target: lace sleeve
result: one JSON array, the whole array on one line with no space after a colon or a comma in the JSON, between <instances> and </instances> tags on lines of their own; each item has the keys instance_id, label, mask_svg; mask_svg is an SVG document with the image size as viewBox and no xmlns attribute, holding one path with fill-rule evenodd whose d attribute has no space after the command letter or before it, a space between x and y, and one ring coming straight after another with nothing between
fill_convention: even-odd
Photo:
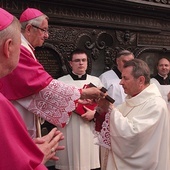
<instances>
[{"instance_id":1,"label":"lace sleeve","mask_svg":"<svg viewBox=\"0 0 170 170\"><path fill-rule=\"evenodd\" d=\"M109 110L108 113L105 114L105 119L102 124L101 127L101 129L96 131L95 129L94 133L96 138L97 136L98 141L99 142L95 143L106 148L111 149L111 145L110 134L110 124L109 126L110 122L110 116L111 110ZM99 116L98 118L100 119ZM97 119L96 122L97 124Z\"/></svg>"},{"instance_id":2,"label":"lace sleeve","mask_svg":"<svg viewBox=\"0 0 170 170\"><path fill-rule=\"evenodd\" d=\"M59 125L62 127L63 127L68 123L71 112L75 110L75 101L80 98L80 92L77 88L73 86L67 85L55 79L51 81L50 84L38 93L35 95L28 108L29 111L32 112L37 115L51 123L55 125Z\"/></svg>"}]
</instances>

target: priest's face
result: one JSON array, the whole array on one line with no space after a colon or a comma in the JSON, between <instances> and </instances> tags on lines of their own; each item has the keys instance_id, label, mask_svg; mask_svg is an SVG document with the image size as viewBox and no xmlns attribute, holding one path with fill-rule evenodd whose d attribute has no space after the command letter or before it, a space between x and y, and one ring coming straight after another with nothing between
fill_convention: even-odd
<instances>
[{"instance_id":1,"label":"priest's face","mask_svg":"<svg viewBox=\"0 0 170 170\"><path fill-rule=\"evenodd\" d=\"M70 65L72 68L72 70L75 74L80 75L84 75L86 72L88 63L87 60L87 55L84 53L80 54L74 54L72 57L72 61L70 61Z\"/></svg>"},{"instance_id":2,"label":"priest's face","mask_svg":"<svg viewBox=\"0 0 170 170\"><path fill-rule=\"evenodd\" d=\"M170 69L170 62L165 58L163 58L159 60L157 67L158 72L162 77L166 77L169 73Z\"/></svg>"},{"instance_id":3,"label":"priest's face","mask_svg":"<svg viewBox=\"0 0 170 170\"><path fill-rule=\"evenodd\" d=\"M123 68L122 73L122 78L120 82L120 86L121 84L124 89L124 91L127 95L132 96L132 97L136 95L142 91L144 87L144 80L145 80L143 76L141 76L138 78L134 78L134 76L132 74L132 69L134 68L130 67L125 67L127 68Z\"/></svg>"}]
</instances>

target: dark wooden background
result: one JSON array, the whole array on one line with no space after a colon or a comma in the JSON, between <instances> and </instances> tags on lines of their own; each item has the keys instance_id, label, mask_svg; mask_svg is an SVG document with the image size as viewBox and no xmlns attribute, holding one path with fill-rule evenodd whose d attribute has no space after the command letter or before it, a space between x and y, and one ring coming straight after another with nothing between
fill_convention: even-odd
<instances>
[{"instance_id":1,"label":"dark wooden background","mask_svg":"<svg viewBox=\"0 0 170 170\"><path fill-rule=\"evenodd\" d=\"M90 2L87 0L49 0L51 1L43 0L26 1L12 0L1 0L0 3L1 7L16 15L18 18L22 11L28 7L33 7L39 9L50 17L49 26L50 37L45 43L43 47L36 49L37 57L49 73L55 78L57 78L69 72L70 70L68 63L68 58L71 51L78 47L82 48L87 51L89 59L88 73L98 76L105 71L111 69L115 66L115 58L118 51L122 49L127 49L133 51L136 57L145 60L149 65L151 69L151 73L154 74L155 70L154 68L157 58L163 55L170 56L170 0L93 0Z\"/></svg>"}]
</instances>

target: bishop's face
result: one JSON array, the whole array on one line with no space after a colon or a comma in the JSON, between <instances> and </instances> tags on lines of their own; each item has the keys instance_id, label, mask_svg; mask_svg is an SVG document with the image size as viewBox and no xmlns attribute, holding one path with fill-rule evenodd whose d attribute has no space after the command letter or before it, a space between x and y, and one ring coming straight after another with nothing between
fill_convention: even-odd
<instances>
[{"instance_id":1,"label":"bishop's face","mask_svg":"<svg viewBox=\"0 0 170 170\"><path fill-rule=\"evenodd\" d=\"M27 35L27 39L31 45L35 48L36 47L41 47L46 39L48 39L49 35L48 30L48 20L46 19L44 19L41 24L40 26L32 25L31 24L30 33L28 37Z\"/></svg>"}]
</instances>

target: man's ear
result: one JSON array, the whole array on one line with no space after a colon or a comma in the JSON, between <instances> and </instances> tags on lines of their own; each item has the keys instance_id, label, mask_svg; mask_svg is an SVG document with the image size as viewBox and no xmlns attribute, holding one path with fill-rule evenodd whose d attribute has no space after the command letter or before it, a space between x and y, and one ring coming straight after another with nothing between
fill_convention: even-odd
<instances>
[{"instance_id":1,"label":"man's ear","mask_svg":"<svg viewBox=\"0 0 170 170\"><path fill-rule=\"evenodd\" d=\"M10 57L11 47L12 39L7 39L4 44L3 49L5 56L5 57L9 58Z\"/></svg>"},{"instance_id":2,"label":"man's ear","mask_svg":"<svg viewBox=\"0 0 170 170\"><path fill-rule=\"evenodd\" d=\"M141 84L145 84L145 77L144 76L140 76L139 79L139 83Z\"/></svg>"},{"instance_id":3,"label":"man's ear","mask_svg":"<svg viewBox=\"0 0 170 170\"><path fill-rule=\"evenodd\" d=\"M118 65L119 59L120 58L116 58L116 65Z\"/></svg>"},{"instance_id":4,"label":"man's ear","mask_svg":"<svg viewBox=\"0 0 170 170\"><path fill-rule=\"evenodd\" d=\"M69 61L70 66L72 69L72 63L73 62Z\"/></svg>"},{"instance_id":5,"label":"man's ear","mask_svg":"<svg viewBox=\"0 0 170 170\"><path fill-rule=\"evenodd\" d=\"M30 32L30 30L32 26L32 25L29 24L27 25L25 30L28 32Z\"/></svg>"}]
</instances>

